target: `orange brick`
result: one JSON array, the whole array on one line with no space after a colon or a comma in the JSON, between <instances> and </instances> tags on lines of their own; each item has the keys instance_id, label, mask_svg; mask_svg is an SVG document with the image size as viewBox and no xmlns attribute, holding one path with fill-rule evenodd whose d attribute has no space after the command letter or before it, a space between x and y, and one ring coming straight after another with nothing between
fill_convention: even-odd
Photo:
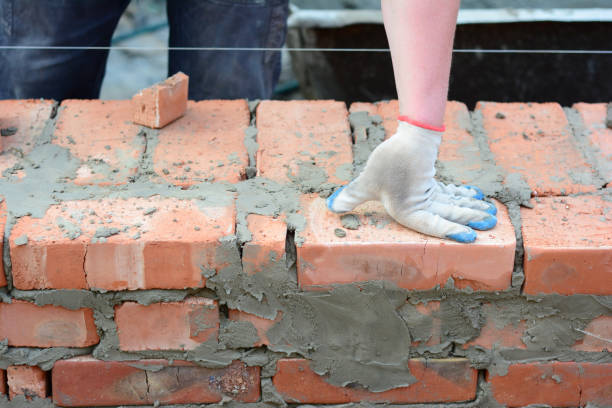
<instances>
[{"instance_id":1,"label":"orange brick","mask_svg":"<svg viewBox=\"0 0 612 408\"><path fill-rule=\"evenodd\" d=\"M359 102L355 102L350 105L349 109L349 113L354 113L362 111L367 112L370 116L378 114L378 110L376 105L372 103Z\"/></svg>"},{"instance_id":2,"label":"orange brick","mask_svg":"<svg viewBox=\"0 0 612 408\"><path fill-rule=\"evenodd\" d=\"M206 206L195 200L181 200L154 196L149 198L105 199L94 201L68 201L61 204L50 206L42 220L29 217L21 217L12 230L10 240L13 279L16 288L27 290L50 288L73 289L98 288L107 290L162 289L181 289L191 287L203 287L205 283L201 268L216 269L221 266L216 259L220 238L234 233L235 209L231 200L224 206Z\"/></svg>"},{"instance_id":3,"label":"orange brick","mask_svg":"<svg viewBox=\"0 0 612 408\"><path fill-rule=\"evenodd\" d=\"M0 196L0 253L3 253L4 235L7 214L6 213L6 203L4 199ZM0 261L0 287L6 286L7 284L6 278L4 270L3 262Z\"/></svg>"},{"instance_id":4,"label":"orange brick","mask_svg":"<svg viewBox=\"0 0 612 408\"><path fill-rule=\"evenodd\" d=\"M287 226L284 219L254 214L249 214L247 217L248 228L252 235L252 239L244 244L242 257L243 269L248 274L253 274L263 270L276 262L282 261L285 251Z\"/></svg>"},{"instance_id":5,"label":"orange brick","mask_svg":"<svg viewBox=\"0 0 612 408\"><path fill-rule=\"evenodd\" d=\"M522 226L525 251L524 269L525 273L524 292L529 294L552 293L567 295L582 293L587 294L612 295L612 203L597 196L579 196L581 197L542 198L535 202L533 209L521 208Z\"/></svg>"},{"instance_id":6,"label":"orange brick","mask_svg":"<svg viewBox=\"0 0 612 408\"><path fill-rule=\"evenodd\" d=\"M333 101L262 101L257 108L258 145L257 162L258 175L279 182L286 182L303 177L300 173L303 166L316 167L329 183L344 184L351 180L352 162L352 144L350 128L347 118L348 113L344 103Z\"/></svg>"},{"instance_id":7,"label":"orange brick","mask_svg":"<svg viewBox=\"0 0 612 408\"><path fill-rule=\"evenodd\" d=\"M40 306L21 300L12 300L12 303L0 303L0 338L7 338L9 346L40 347L87 347L98 343L99 339L93 317L92 309L83 308L76 310L70 310L52 305Z\"/></svg>"},{"instance_id":8,"label":"orange brick","mask_svg":"<svg viewBox=\"0 0 612 408\"><path fill-rule=\"evenodd\" d=\"M73 155L83 162L77 170L74 182L81 185L92 184L124 184L137 173L140 158L144 152L146 143L144 136L140 134L140 127L131 122L130 101L70 100L64 100L61 105L55 131L53 143L69 149Z\"/></svg>"},{"instance_id":9,"label":"orange brick","mask_svg":"<svg viewBox=\"0 0 612 408\"><path fill-rule=\"evenodd\" d=\"M247 321L253 324L256 329L259 339L259 341L254 344L254 347L259 347L263 345L269 345L271 344L267 336L268 330L281 320L282 316L280 311L274 320L267 319L248 313L239 310L231 309L228 314L228 319L235 321Z\"/></svg>"},{"instance_id":10,"label":"orange brick","mask_svg":"<svg viewBox=\"0 0 612 408\"><path fill-rule=\"evenodd\" d=\"M12 399L18 395L24 395L27 399L31 399L32 397L45 398L47 395L47 384L46 373L38 367L34 366L9 366L7 370L7 380L9 392L9 398Z\"/></svg>"},{"instance_id":11,"label":"orange brick","mask_svg":"<svg viewBox=\"0 0 612 408\"><path fill-rule=\"evenodd\" d=\"M474 339L463 345L463 349L476 346L488 349L497 348L495 349L503 348L526 349L526 345L523 343L522 338L527 327L527 322L523 320L502 325L500 323L505 316L504 310L498 306L490 303L485 303L482 308L482 314L485 320L484 324L481 328L480 334Z\"/></svg>"},{"instance_id":12,"label":"orange brick","mask_svg":"<svg viewBox=\"0 0 612 408\"><path fill-rule=\"evenodd\" d=\"M610 341L612 338L612 316L600 316L600 317L593 319L583 330L584 337L580 340L572 347L574 350L596 352L612 351L612 345Z\"/></svg>"},{"instance_id":13,"label":"orange brick","mask_svg":"<svg viewBox=\"0 0 612 408\"><path fill-rule=\"evenodd\" d=\"M117 325L120 349L126 351L159 350L192 350L201 344L212 338L216 340L219 328L219 314L217 302L211 299L201 298L189 298L182 302L157 303L145 306L134 302L126 302L115 308L115 320Z\"/></svg>"},{"instance_id":14,"label":"orange brick","mask_svg":"<svg viewBox=\"0 0 612 408\"><path fill-rule=\"evenodd\" d=\"M539 404L557 407L569 407L584 406L589 403L601 406L612 406L612 400L612 364L581 363L571 362L555 362L537 363L511 364L506 375L494 375L489 373L487 380L490 384L493 396L499 403L514 407L519 407Z\"/></svg>"},{"instance_id":15,"label":"orange brick","mask_svg":"<svg viewBox=\"0 0 612 408\"><path fill-rule=\"evenodd\" d=\"M0 100L0 129L4 130L5 134L14 133L9 136L0 136L0 179L3 171L17 164L20 155L29 153L34 147L36 139L39 137L52 113L54 105L52 100L31 99L29 100Z\"/></svg>"},{"instance_id":16,"label":"orange brick","mask_svg":"<svg viewBox=\"0 0 612 408\"><path fill-rule=\"evenodd\" d=\"M604 179L606 183L612 182L612 130L606 126L607 108L607 104L603 103L597 104L578 103L573 105L573 108L578 111L582 118L585 127L588 132L588 139L595 151L596 157L600 164L601 175Z\"/></svg>"},{"instance_id":17,"label":"orange brick","mask_svg":"<svg viewBox=\"0 0 612 408\"><path fill-rule=\"evenodd\" d=\"M302 200L302 213L306 219L306 228L298 234L304 243L297 247L298 267L298 279L301 288L309 290L334 284L380 280L391 281L403 288L420 290L431 289L439 285L444 286L450 277L454 279L455 287L489 291L509 289L513 267L515 246L515 235L505 207L498 202L498 224L493 230L479 232L475 244L468 245L426 236L408 229L393 221L386 213L380 203L370 202L362 204L353 212L360 218L361 226L356 230L344 230L346 236L342 238L335 235L335 230L342 227L340 217L328 211L324 200L315 196L305 196Z\"/></svg>"},{"instance_id":18,"label":"orange brick","mask_svg":"<svg viewBox=\"0 0 612 408\"><path fill-rule=\"evenodd\" d=\"M132 97L132 106L134 117L134 122L151 128L161 128L182 116L185 112L187 106L189 77L181 72L179 72L164 81L142 90L137 94Z\"/></svg>"},{"instance_id":19,"label":"orange brick","mask_svg":"<svg viewBox=\"0 0 612 408\"><path fill-rule=\"evenodd\" d=\"M213 369L202 367L183 361L150 360L130 361L102 361L86 356L57 361L53 367L52 378L53 400L55 404L68 407L77 406L98 406L152 404L156 401L162 404L180 404L217 403L225 396L240 402L257 402L260 396L260 367L248 367L243 363L236 361L226 368Z\"/></svg>"},{"instance_id":20,"label":"orange brick","mask_svg":"<svg viewBox=\"0 0 612 408\"><path fill-rule=\"evenodd\" d=\"M7 388L6 371L1 369L0 370L0 395L6 395L7 393Z\"/></svg>"},{"instance_id":21,"label":"orange brick","mask_svg":"<svg viewBox=\"0 0 612 408\"><path fill-rule=\"evenodd\" d=\"M476 111L482 114L484 129L487 133L489 146L495 158L497 164L502 166L508 173L520 173L531 189L533 195L563 195L596 190L597 186L581 182L584 177L590 178L593 174L593 170L586 162L573 143L568 121L560 105L556 103L527 104L519 103L501 103L479 102L476 107ZM498 113L504 114L504 118L498 118Z\"/></svg>"},{"instance_id":22,"label":"orange brick","mask_svg":"<svg viewBox=\"0 0 612 408\"><path fill-rule=\"evenodd\" d=\"M376 105L378 114L383 120L383 125L385 129L386 138L390 137L396 132L397 128L397 123L399 112L399 105L397 100L388 101L380 102Z\"/></svg>"},{"instance_id":23,"label":"orange brick","mask_svg":"<svg viewBox=\"0 0 612 408\"><path fill-rule=\"evenodd\" d=\"M244 179L248 163L248 155L244 143L245 131L250 121L250 114L246 100L223 101L215 100L197 102L189 101L184 117L160 130L156 147L153 155L154 171L165 180L173 184L185 187L204 181L223 181L234 183Z\"/></svg>"},{"instance_id":24,"label":"orange brick","mask_svg":"<svg viewBox=\"0 0 612 408\"><path fill-rule=\"evenodd\" d=\"M417 381L412 385L377 393L354 387L339 387L327 383L323 377L318 375L310 369L308 360L302 359L280 359L277 364L277 372L274 376L272 381L277 390L286 402L306 404L338 404L356 402L422 403L467 401L475 398L477 377L477 371L469 366L469 360L456 358L448 359L411 359L408 364L410 371Z\"/></svg>"}]
</instances>

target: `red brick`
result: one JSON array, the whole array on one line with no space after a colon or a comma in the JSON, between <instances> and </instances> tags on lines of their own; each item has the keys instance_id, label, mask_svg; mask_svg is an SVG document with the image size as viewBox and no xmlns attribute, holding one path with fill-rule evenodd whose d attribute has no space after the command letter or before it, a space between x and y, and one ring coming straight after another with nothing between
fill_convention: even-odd
<instances>
[{"instance_id":1,"label":"red brick","mask_svg":"<svg viewBox=\"0 0 612 408\"><path fill-rule=\"evenodd\" d=\"M242 257L243 269L247 274L254 274L269 267L276 262L282 261L285 251L287 226L284 219L254 214L249 214L247 217L248 228L252 235L252 239L244 244Z\"/></svg>"},{"instance_id":2,"label":"red brick","mask_svg":"<svg viewBox=\"0 0 612 408\"><path fill-rule=\"evenodd\" d=\"M302 213L306 219L306 228L298 234L304 243L297 247L298 265L298 279L301 288L309 290L334 284L380 280L392 281L401 288L423 290L445 285L449 278L454 278L455 287L489 291L509 289L513 267L515 246L515 235L505 207L498 202L498 224L493 230L479 232L475 244L468 245L426 236L408 229L393 221L386 213L380 203L370 202L361 205L353 212L360 218L361 226L358 230L347 230L344 238L337 237L334 230L342 227L340 217L328 211L322 198L306 195L302 200Z\"/></svg>"},{"instance_id":3,"label":"red brick","mask_svg":"<svg viewBox=\"0 0 612 408\"><path fill-rule=\"evenodd\" d=\"M220 267L216 254L220 246L219 238L234 234L235 210L231 200L227 205L206 207L196 200L182 200L156 197L149 198L105 199L94 201L67 201L59 205L51 205L42 219L27 217L20 218L12 230L10 240L13 278L16 287L23 290L52 288L65 289L99 288L107 290L162 289L181 289L191 287L203 287L205 283L201 268L214 269ZM101 229L114 229L118 233L102 240L94 238L97 231ZM17 245L16 240L26 235L29 241L24 245ZM67 232L79 229L81 233L77 236L68 236ZM62 223L67 227L71 222L75 227L60 229Z\"/></svg>"},{"instance_id":4,"label":"red brick","mask_svg":"<svg viewBox=\"0 0 612 408\"><path fill-rule=\"evenodd\" d=\"M383 125L385 129L386 138L390 137L396 132L397 128L397 123L399 112L399 105L397 100L391 100L377 103L377 109L378 115L383 119Z\"/></svg>"},{"instance_id":5,"label":"red brick","mask_svg":"<svg viewBox=\"0 0 612 408\"><path fill-rule=\"evenodd\" d=\"M6 395L7 393L7 388L6 371L0 369L0 395Z\"/></svg>"},{"instance_id":6,"label":"red brick","mask_svg":"<svg viewBox=\"0 0 612 408\"><path fill-rule=\"evenodd\" d=\"M511 364L506 375L496 375L489 373L487 380L490 384L493 396L499 403L514 407L520 407L532 404L540 404L558 407L569 407L584 406L588 403L604 406L612 406L612 364L581 363L569 362L555 362L537 363Z\"/></svg>"},{"instance_id":7,"label":"red brick","mask_svg":"<svg viewBox=\"0 0 612 408\"><path fill-rule=\"evenodd\" d=\"M612 351L612 316L600 316L600 317L593 319L583 330L584 337L580 340L572 347L574 350L583 351L597 352Z\"/></svg>"},{"instance_id":8,"label":"red brick","mask_svg":"<svg viewBox=\"0 0 612 408\"><path fill-rule=\"evenodd\" d=\"M481 347L486 349L501 348L526 349L526 346L522 340L527 324L526 320L522 320L503 324L500 322L505 322L507 316L502 308L493 304L485 303L482 308L482 314L485 320L484 324L481 328L480 334L474 339L463 345L463 349L475 346Z\"/></svg>"},{"instance_id":9,"label":"red brick","mask_svg":"<svg viewBox=\"0 0 612 408\"><path fill-rule=\"evenodd\" d=\"M0 196L0 253L3 253L4 233L6 222L7 213L6 212L6 201ZM7 284L5 273L4 271L3 262L0 262L0 287L6 286Z\"/></svg>"},{"instance_id":10,"label":"red brick","mask_svg":"<svg viewBox=\"0 0 612 408\"><path fill-rule=\"evenodd\" d=\"M19 160L20 154L28 154L34 147L36 139L39 137L52 113L54 102L50 100L34 99L28 100L0 100L0 129L16 128L16 133L11 136L6 136L0 137L0 179L3 171L15 165Z\"/></svg>"},{"instance_id":11,"label":"red brick","mask_svg":"<svg viewBox=\"0 0 612 408\"><path fill-rule=\"evenodd\" d=\"M69 149L72 155L81 160L82 164L77 170L74 182L81 185L90 184L124 184L137 173L140 158L144 152L146 143L144 137L140 133L140 127L132 123L131 106L131 101L70 100L64 100L61 105L55 131L53 143Z\"/></svg>"},{"instance_id":12,"label":"red brick","mask_svg":"<svg viewBox=\"0 0 612 408\"><path fill-rule=\"evenodd\" d=\"M370 116L377 115L378 113L377 105L376 105L372 103L360 102L355 102L350 105L349 109L349 113L354 113L362 111L367 112Z\"/></svg>"},{"instance_id":13,"label":"red brick","mask_svg":"<svg viewBox=\"0 0 612 408\"><path fill-rule=\"evenodd\" d=\"M524 269L525 273L524 292L529 294L546 293L555 293L567 295L582 293L587 294L612 295L612 203L597 196L539 198L532 209L521 208L522 226L525 251Z\"/></svg>"},{"instance_id":14,"label":"red brick","mask_svg":"<svg viewBox=\"0 0 612 408\"><path fill-rule=\"evenodd\" d=\"M601 175L607 183L612 182L612 130L606 126L607 104L603 103L597 104L578 103L573 105L573 108L577 110L581 116L586 129L588 132L588 139L595 151L596 157L600 164Z\"/></svg>"},{"instance_id":15,"label":"red brick","mask_svg":"<svg viewBox=\"0 0 612 408\"><path fill-rule=\"evenodd\" d=\"M478 102L475 111L482 114L484 129L487 133L489 146L497 164L501 166L509 173L518 173L524 178L531 189L533 195L563 195L596 190L596 186L579 182L581 176L593 176L593 170L586 162L573 143L568 121L561 106L556 103L544 103L538 104ZM496 117L497 113L504 114L504 119ZM571 176L579 176L575 181Z\"/></svg>"},{"instance_id":16,"label":"red brick","mask_svg":"<svg viewBox=\"0 0 612 408\"><path fill-rule=\"evenodd\" d=\"M244 143L245 131L250 121L250 114L246 100L223 101L213 100L196 102L189 101L184 117L160 130L156 147L153 155L154 169L155 173L172 184L187 187L203 181L223 181L234 183L244 179L249 161L247 151Z\"/></svg>"},{"instance_id":17,"label":"red brick","mask_svg":"<svg viewBox=\"0 0 612 408\"><path fill-rule=\"evenodd\" d=\"M350 128L347 118L348 113L344 102L328 101L262 101L257 108L258 143L257 162L258 175L279 182L287 182L300 177L300 166L315 166L324 173L329 183L344 184L351 180L352 160L352 144Z\"/></svg>"},{"instance_id":18,"label":"red brick","mask_svg":"<svg viewBox=\"0 0 612 408\"><path fill-rule=\"evenodd\" d=\"M189 298L182 302L155 303L147 306L132 302L126 302L115 308L115 320L117 325L120 349L126 351L161 350L191 350L210 339L217 339L219 327L219 314L217 302L211 299L203 298Z\"/></svg>"},{"instance_id":19,"label":"red brick","mask_svg":"<svg viewBox=\"0 0 612 408\"><path fill-rule=\"evenodd\" d=\"M457 358L447 359L411 359L408 364L412 374L418 381L409 386L376 393L353 387L340 387L332 385L326 382L324 377L318 375L310 369L308 361L303 359L280 359L277 364L277 372L272 379L277 390L285 401L292 403L313 404L338 404L356 402L422 403L467 401L475 398L477 377L477 371L469 366L469 360Z\"/></svg>"},{"instance_id":20,"label":"red brick","mask_svg":"<svg viewBox=\"0 0 612 408\"><path fill-rule=\"evenodd\" d=\"M9 398L12 399L18 395L25 395L29 400L33 397L44 398L47 396L47 382L46 373L38 367L34 366L9 366L7 370L7 380L9 392Z\"/></svg>"},{"instance_id":21,"label":"red brick","mask_svg":"<svg viewBox=\"0 0 612 408\"><path fill-rule=\"evenodd\" d=\"M152 404L156 401L163 404L215 403L221 401L224 395L240 402L255 402L259 400L260 394L259 381L260 383L259 367L247 367L242 363L236 361L226 368L212 369L198 366L189 362L175 360L171 362L163 360L117 361L102 361L86 356L55 362L52 373L53 403L63 406L92 406ZM149 371L144 370L149 365Z\"/></svg>"},{"instance_id":22,"label":"red brick","mask_svg":"<svg viewBox=\"0 0 612 408\"><path fill-rule=\"evenodd\" d=\"M161 128L173 121L181 117L185 112L187 106L189 77L181 72L179 72L164 81L142 90L137 94L132 97L132 106L134 117L134 122L151 128Z\"/></svg>"},{"instance_id":23,"label":"red brick","mask_svg":"<svg viewBox=\"0 0 612 408\"><path fill-rule=\"evenodd\" d=\"M254 345L254 347L259 347L263 345L269 345L271 344L267 336L268 330L281 320L282 316L281 312L278 313L276 319L272 320L263 318L255 315L238 310L231 309L229 310L228 319L235 321L249 321L256 329L259 339Z\"/></svg>"},{"instance_id":24,"label":"red brick","mask_svg":"<svg viewBox=\"0 0 612 408\"><path fill-rule=\"evenodd\" d=\"M7 338L9 346L40 347L87 347L98 343L99 339L93 317L92 309L83 308L76 310L70 310L52 305L40 306L24 301L12 300L12 303L0 303L0 338Z\"/></svg>"}]
</instances>

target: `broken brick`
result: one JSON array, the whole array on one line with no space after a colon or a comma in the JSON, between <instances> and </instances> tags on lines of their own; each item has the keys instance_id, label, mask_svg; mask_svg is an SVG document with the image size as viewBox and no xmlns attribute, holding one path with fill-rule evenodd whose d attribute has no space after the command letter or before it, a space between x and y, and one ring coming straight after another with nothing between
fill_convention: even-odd
<instances>
[{"instance_id":1,"label":"broken brick","mask_svg":"<svg viewBox=\"0 0 612 408\"><path fill-rule=\"evenodd\" d=\"M179 72L164 81L142 90L133 96L131 101L133 111L134 123L152 128L162 128L171 122L181 117L185 112L187 106L189 77L181 72Z\"/></svg>"}]
</instances>

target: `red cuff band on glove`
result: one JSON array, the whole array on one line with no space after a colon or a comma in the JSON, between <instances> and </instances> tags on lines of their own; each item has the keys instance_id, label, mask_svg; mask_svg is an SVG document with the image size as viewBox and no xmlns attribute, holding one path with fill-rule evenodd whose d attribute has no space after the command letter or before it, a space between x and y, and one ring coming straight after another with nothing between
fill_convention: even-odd
<instances>
[{"instance_id":1,"label":"red cuff band on glove","mask_svg":"<svg viewBox=\"0 0 612 408\"><path fill-rule=\"evenodd\" d=\"M416 121L413 120L406 116L401 115L397 117L399 121L402 121L424 129L440 132L444 132L445 131L445 127L444 125L440 127L436 127L429 125Z\"/></svg>"}]
</instances>

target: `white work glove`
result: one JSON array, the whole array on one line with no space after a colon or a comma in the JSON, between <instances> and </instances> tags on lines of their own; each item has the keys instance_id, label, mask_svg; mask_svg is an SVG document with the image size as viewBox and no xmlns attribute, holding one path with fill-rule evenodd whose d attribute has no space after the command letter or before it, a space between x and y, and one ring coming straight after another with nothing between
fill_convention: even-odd
<instances>
[{"instance_id":1,"label":"white work glove","mask_svg":"<svg viewBox=\"0 0 612 408\"><path fill-rule=\"evenodd\" d=\"M361 174L349 184L338 189L327 200L327 205L330 210L337 213L350 211L363 202L371 200L379 200L392 218L404 226L428 235L468 243L476 240L476 232L472 229L485 230L493 228L497 221L495 215L497 211L494 205L482 200L483 194L478 188L468 186L445 185L434 180L435 164L441 139L442 133L399 121L397 132L390 138L379 145L371 154Z\"/></svg>"}]
</instances>

